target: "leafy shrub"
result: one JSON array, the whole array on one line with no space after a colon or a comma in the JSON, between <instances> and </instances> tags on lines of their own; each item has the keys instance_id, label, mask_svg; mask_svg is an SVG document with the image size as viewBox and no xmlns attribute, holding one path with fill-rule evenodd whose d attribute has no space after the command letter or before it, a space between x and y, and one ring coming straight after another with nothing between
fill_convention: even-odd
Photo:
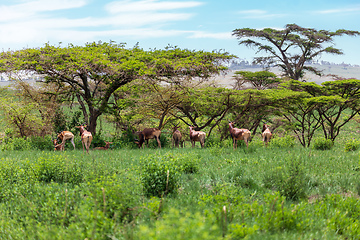
<instances>
[{"instance_id":1,"label":"leafy shrub","mask_svg":"<svg viewBox=\"0 0 360 240\"><path fill-rule=\"evenodd\" d=\"M264 203L260 204L256 201L250 204L242 203L233 208L233 212L241 212L243 221L249 219L253 221L244 222L239 224L230 224L229 229L229 235L230 239L238 239L257 234L258 231L274 232L293 231L303 231L307 229L311 226L311 220L306 216L308 203L303 203L296 206L292 205L288 207L286 204L286 200L284 196L279 196L279 192L274 194L265 194L264 199Z\"/></svg>"},{"instance_id":2,"label":"leafy shrub","mask_svg":"<svg viewBox=\"0 0 360 240\"><path fill-rule=\"evenodd\" d=\"M17 138L10 138L5 141L6 142L1 145L1 150L30 150L32 147L31 142L26 139L26 138L19 137Z\"/></svg>"},{"instance_id":3,"label":"leafy shrub","mask_svg":"<svg viewBox=\"0 0 360 240\"><path fill-rule=\"evenodd\" d=\"M295 144L295 138L293 136L289 135L287 135L283 137L279 137L275 135L276 136L273 136L269 143L269 146L272 147L277 147L281 148L286 147L293 147Z\"/></svg>"},{"instance_id":4,"label":"leafy shrub","mask_svg":"<svg viewBox=\"0 0 360 240\"><path fill-rule=\"evenodd\" d=\"M140 203L141 192L140 183L133 175L123 172L121 174L108 176L102 176L87 183L87 188L89 192L85 193L90 197L89 204L92 205L96 203L97 205L90 208L96 207L98 210L103 212L104 216L111 218L116 218L121 222L126 221L128 222L134 220L137 205Z\"/></svg>"},{"instance_id":5,"label":"leafy shrub","mask_svg":"<svg viewBox=\"0 0 360 240\"><path fill-rule=\"evenodd\" d=\"M144 189L146 197L154 196L161 197L168 194L176 194L179 184L179 178L181 174L181 167L176 164L177 162L175 158L172 154L167 154L162 156L155 155L151 155L142 161L142 171L141 180L143 184Z\"/></svg>"},{"instance_id":6,"label":"leafy shrub","mask_svg":"<svg viewBox=\"0 0 360 240\"><path fill-rule=\"evenodd\" d=\"M307 176L306 178L305 172L300 160L296 159L290 161L289 165L283 168L282 167L278 167L274 169L269 172L265 173L263 181L266 188L272 188L280 192L280 194L290 200L296 200L301 199L306 197L306 182Z\"/></svg>"},{"instance_id":7,"label":"leafy shrub","mask_svg":"<svg viewBox=\"0 0 360 240\"><path fill-rule=\"evenodd\" d=\"M14 191L23 193L28 191L29 187L36 182L36 178L30 168L28 164L22 164L13 159L2 158L0 162L0 200L5 200L10 198L15 195Z\"/></svg>"},{"instance_id":8,"label":"leafy shrub","mask_svg":"<svg viewBox=\"0 0 360 240\"><path fill-rule=\"evenodd\" d=\"M329 150L333 147L334 143L331 139L321 138L316 138L314 141L313 148L317 150Z\"/></svg>"},{"instance_id":9,"label":"leafy shrub","mask_svg":"<svg viewBox=\"0 0 360 240\"><path fill-rule=\"evenodd\" d=\"M53 150L54 148L54 146L50 135L48 135L44 137L34 136L29 138L30 143L31 147L31 149L38 150Z\"/></svg>"},{"instance_id":10,"label":"leafy shrub","mask_svg":"<svg viewBox=\"0 0 360 240\"><path fill-rule=\"evenodd\" d=\"M60 183L66 183L64 182L75 184L80 184L83 180L83 173L81 165L75 159L69 160L65 155L49 154L45 153L42 157L38 158L37 162L34 164L33 169L38 180L44 182L52 182L52 181Z\"/></svg>"},{"instance_id":11,"label":"leafy shrub","mask_svg":"<svg viewBox=\"0 0 360 240\"><path fill-rule=\"evenodd\" d=\"M218 226L214 224L215 218L213 215L208 216L204 218L203 214L198 212L194 214L189 212L182 213L178 210L171 208L169 213L164 215L162 219L155 222L155 227L150 228L146 225L140 225L139 230L134 239L147 240L155 239L158 240L166 240L170 239L175 240L181 240L185 239L190 240L207 239L209 240L222 239L221 232Z\"/></svg>"},{"instance_id":12,"label":"leafy shrub","mask_svg":"<svg viewBox=\"0 0 360 240\"><path fill-rule=\"evenodd\" d=\"M232 146L232 139L230 138L221 140L220 138L213 135L210 135L212 136L206 138L205 141L205 147L216 147L220 148ZM238 141L238 147L241 146L243 141Z\"/></svg>"},{"instance_id":13,"label":"leafy shrub","mask_svg":"<svg viewBox=\"0 0 360 240\"><path fill-rule=\"evenodd\" d=\"M353 151L357 150L360 146L360 141L354 139L346 141L345 146L345 152Z\"/></svg>"},{"instance_id":14,"label":"leafy shrub","mask_svg":"<svg viewBox=\"0 0 360 240\"><path fill-rule=\"evenodd\" d=\"M185 155L178 154L175 158L175 164L179 167L181 172L188 174L197 173L199 170L199 160L192 155Z\"/></svg>"},{"instance_id":15,"label":"leafy shrub","mask_svg":"<svg viewBox=\"0 0 360 240\"><path fill-rule=\"evenodd\" d=\"M342 235L344 239L357 239L360 235L360 210L359 201L357 198L351 197L344 198L339 195L331 195L326 197L324 200L324 204L327 204L330 208L335 209L333 216L327 221L327 226L339 235Z\"/></svg>"}]
</instances>

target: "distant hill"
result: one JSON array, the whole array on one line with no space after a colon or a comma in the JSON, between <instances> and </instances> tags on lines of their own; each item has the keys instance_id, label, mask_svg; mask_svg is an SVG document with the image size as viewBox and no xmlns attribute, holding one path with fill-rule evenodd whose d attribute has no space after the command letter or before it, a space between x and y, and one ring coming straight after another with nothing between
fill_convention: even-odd
<instances>
[{"instance_id":1,"label":"distant hill","mask_svg":"<svg viewBox=\"0 0 360 240\"><path fill-rule=\"evenodd\" d=\"M312 74L307 73L303 79L309 82L315 82L320 84L321 82L335 80L332 76L336 76L347 79L349 78L360 79L360 65L353 65L342 63L343 64L338 64L322 61L320 62L311 62L306 65L319 69L323 71L323 75L322 77ZM229 68L229 72L225 75L217 76L215 81L222 86L226 87L230 87L233 82L232 77L235 71L249 71L253 72L258 71L262 71L264 68L260 65L254 65L249 62L245 60L238 60L230 63ZM280 70L277 68L270 68L269 72L270 71L276 74L280 75Z\"/></svg>"}]
</instances>

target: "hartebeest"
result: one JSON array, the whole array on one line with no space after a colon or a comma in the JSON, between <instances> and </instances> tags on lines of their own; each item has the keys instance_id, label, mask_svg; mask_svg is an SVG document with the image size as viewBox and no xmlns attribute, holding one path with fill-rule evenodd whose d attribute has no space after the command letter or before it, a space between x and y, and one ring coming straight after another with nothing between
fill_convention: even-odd
<instances>
[{"instance_id":1,"label":"hartebeest","mask_svg":"<svg viewBox=\"0 0 360 240\"><path fill-rule=\"evenodd\" d=\"M229 120L229 129L231 136L233 140L233 148L236 149L237 147L237 141L240 140L244 140L245 143L248 148L248 143L250 139L251 135L251 133L248 129L244 129L234 128L234 123L236 122L230 122Z\"/></svg>"},{"instance_id":2,"label":"hartebeest","mask_svg":"<svg viewBox=\"0 0 360 240\"><path fill-rule=\"evenodd\" d=\"M64 150L64 146L62 144L58 144L57 139L53 139L54 149L54 151L63 151Z\"/></svg>"},{"instance_id":3,"label":"hartebeest","mask_svg":"<svg viewBox=\"0 0 360 240\"><path fill-rule=\"evenodd\" d=\"M74 136L74 134L69 131L61 131L56 138L61 140L62 149L59 150L64 150L66 140L70 140L74 148L75 151Z\"/></svg>"},{"instance_id":4,"label":"hartebeest","mask_svg":"<svg viewBox=\"0 0 360 240\"><path fill-rule=\"evenodd\" d=\"M182 136L181 132L177 129L179 128L178 125L175 125L173 128L172 140L173 146L174 147L178 147L178 149L180 144L182 148L183 147Z\"/></svg>"},{"instance_id":5,"label":"hartebeest","mask_svg":"<svg viewBox=\"0 0 360 240\"><path fill-rule=\"evenodd\" d=\"M105 143L106 143L104 147L97 147L93 149L95 150L108 150L110 145L111 144L114 142L109 142L105 141Z\"/></svg>"},{"instance_id":6,"label":"hartebeest","mask_svg":"<svg viewBox=\"0 0 360 240\"><path fill-rule=\"evenodd\" d=\"M265 145L266 146L267 146L272 136L272 134L270 130L268 125L264 123L263 125L262 134L263 141Z\"/></svg>"},{"instance_id":7,"label":"hartebeest","mask_svg":"<svg viewBox=\"0 0 360 240\"><path fill-rule=\"evenodd\" d=\"M189 137L190 135L190 140L192 144L192 147L195 147L195 143L196 141L200 142L202 149L204 146L206 134L205 132L199 131L194 131L195 127L191 126L189 126L190 133Z\"/></svg>"},{"instance_id":8,"label":"hartebeest","mask_svg":"<svg viewBox=\"0 0 360 240\"><path fill-rule=\"evenodd\" d=\"M84 146L85 146L87 154L88 152L89 154L89 149L91 142L93 138L91 132L90 132L86 130L84 125L80 125L82 126L76 126L76 128L79 128L80 132L81 139L83 148L83 153L84 151Z\"/></svg>"},{"instance_id":9,"label":"hartebeest","mask_svg":"<svg viewBox=\"0 0 360 240\"><path fill-rule=\"evenodd\" d=\"M146 142L147 147L148 145L148 141L149 139L153 139L155 138L158 143L159 148L161 148L161 144L160 139L161 132L159 129L155 128L146 128L142 131L137 132L138 136L139 134L139 139L135 139L135 143L137 144L139 148L143 147L144 149L143 143Z\"/></svg>"}]
</instances>

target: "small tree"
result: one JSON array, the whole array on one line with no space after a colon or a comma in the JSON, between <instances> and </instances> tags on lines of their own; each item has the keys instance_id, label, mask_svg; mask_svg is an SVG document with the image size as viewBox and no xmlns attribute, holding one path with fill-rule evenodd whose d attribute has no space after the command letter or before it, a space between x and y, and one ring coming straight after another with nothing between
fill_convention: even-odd
<instances>
[{"instance_id":1,"label":"small tree","mask_svg":"<svg viewBox=\"0 0 360 240\"><path fill-rule=\"evenodd\" d=\"M237 29L233 30L233 36L236 36L239 41L239 45L243 45L256 48L258 53L261 52L265 52L268 56L255 58L255 62L280 67L285 76L295 80L301 79L304 75L304 71L309 71L321 76L320 71L312 67L304 65L305 63L314 59L324 53L341 55L343 52L333 46L334 37L344 35L355 36L360 35L360 32L341 29L334 32L332 32L325 30L316 30L312 28L304 28L294 24L287 24L283 30L267 28L261 30L246 28ZM262 41L255 41L254 38L260 39Z\"/></svg>"},{"instance_id":2,"label":"small tree","mask_svg":"<svg viewBox=\"0 0 360 240\"><path fill-rule=\"evenodd\" d=\"M236 82L233 88L237 90L240 90L244 84L248 83L249 84L254 88L260 90L276 87L277 83L281 82L280 81L280 80L274 73L267 71L249 72L251 71L236 71L234 74L233 78L234 78Z\"/></svg>"}]
</instances>

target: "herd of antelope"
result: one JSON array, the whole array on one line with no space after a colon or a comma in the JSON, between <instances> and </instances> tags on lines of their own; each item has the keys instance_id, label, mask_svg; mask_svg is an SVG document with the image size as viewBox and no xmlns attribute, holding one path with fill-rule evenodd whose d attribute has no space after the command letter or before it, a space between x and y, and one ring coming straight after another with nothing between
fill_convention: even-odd
<instances>
[{"instance_id":1,"label":"herd of antelope","mask_svg":"<svg viewBox=\"0 0 360 240\"><path fill-rule=\"evenodd\" d=\"M144 148L144 142L148 147L148 139L154 139L158 142L158 147L161 148L161 144L160 140L161 130L154 128L146 128L142 131L135 132L139 137L139 139L135 139L135 142L139 148ZM240 129L234 127L235 122L229 121L229 130L231 137L233 140L233 145L234 151L237 147L237 140L243 140L248 148L251 137L251 132L247 129ZM67 140L70 140L75 150L74 138L74 134L69 131L63 131L58 134L56 139L53 140L54 147L54 151L63 151ZM195 147L195 142L199 142L203 149L205 142L206 133L201 131L196 131L194 126L189 125L189 136L192 146ZM86 125L75 126L80 130L81 141L83 146L83 151L89 153L89 149L93 138L91 133L85 129ZM181 133L178 125L174 125L172 133L172 141L173 147L184 147L184 141ZM272 136L271 132L268 125L264 123L262 130L262 140L265 146L267 146ZM97 147L93 150L108 150L112 142L104 142L106 143L105 147ZM58 141L61 140L61 143Z\"/></svg>"}]
</instances>

